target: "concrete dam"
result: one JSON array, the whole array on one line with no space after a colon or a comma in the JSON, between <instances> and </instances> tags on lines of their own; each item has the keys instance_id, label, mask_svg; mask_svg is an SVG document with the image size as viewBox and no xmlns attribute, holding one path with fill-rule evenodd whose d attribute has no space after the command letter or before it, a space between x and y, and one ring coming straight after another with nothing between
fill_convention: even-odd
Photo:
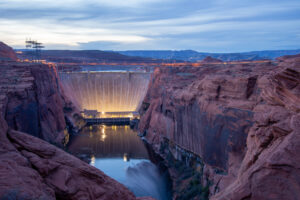
<instances>
[{"instance_id":1,"label":"concrete dam","mask_svg":"<svg viewBox=\"0 0 300 200\"><path fill-rule=\"evenodd\" d=\"M95 119L102 118L131 118L135 117L145 95L147 91L151 73L138 71L137 72L131 71L77 71L73 72L59 72L59 76L65 93L80 110L85 118Z\"/></svg>"}]
</instances>

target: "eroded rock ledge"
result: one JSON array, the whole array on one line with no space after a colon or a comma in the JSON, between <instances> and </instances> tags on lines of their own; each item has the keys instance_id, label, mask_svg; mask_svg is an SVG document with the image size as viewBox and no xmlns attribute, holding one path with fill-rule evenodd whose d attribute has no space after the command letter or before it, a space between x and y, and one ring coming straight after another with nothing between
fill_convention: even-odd
<instances>
[{"instance_id":1,"label":"eroded rock ledge","mask_svg":"<svg viewBox=\"0 0 300 200\"><path fill-rule=\"evenodd\" d=\"M175 177L181 176L176 167L176 162L180 162L194 170L198 175L183 177L174 183L174 187L190 192L190 197L207 198L204 194L208 187L210 199L297 199L300 194L300 159L297 155L300 149L300 55L279 58L277 62L268 62L227 65L220 64L191 67L162 68L155 71L142 107L139 128L141 132L157 153L164 157ZM181 199L183 194L177 193L174 197ZM173 160L174 166L168 162Z\"/></svg>"}]
</instances>

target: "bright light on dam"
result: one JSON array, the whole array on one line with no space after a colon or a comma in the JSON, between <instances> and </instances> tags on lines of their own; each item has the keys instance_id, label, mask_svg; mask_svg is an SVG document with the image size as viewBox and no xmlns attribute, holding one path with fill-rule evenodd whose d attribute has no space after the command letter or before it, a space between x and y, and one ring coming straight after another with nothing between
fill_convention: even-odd
<instances>
[{"instance_id":1,"label":"bright light on dam","mask_svg":"<svg viewBox=\"0 0 300 200\"><path fill-rule=\"evenodd\" d=\"M150 78L150 73L138 72L103 72L73 72L69 73L63 72L59 73L62 85L65 93L77 106L81 111L88 110L98 112L102 114L117 112L134 112L138 110L146 93Z\"/></svg>"}]
</instances>

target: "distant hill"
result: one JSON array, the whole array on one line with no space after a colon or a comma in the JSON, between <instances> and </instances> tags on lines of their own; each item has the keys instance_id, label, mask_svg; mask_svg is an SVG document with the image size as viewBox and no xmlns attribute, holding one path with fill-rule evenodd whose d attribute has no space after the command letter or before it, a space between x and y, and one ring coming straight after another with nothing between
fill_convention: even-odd
<instances>
[{"instance_id":1,"label":"distant hill","mask_svg":"<svg viewBox=\"0 0 300 200\"><path fill-rule=\"evenodd\" d=\"M174 62L190 61L191 62L201 61L207 57L224 61L251 60L276 59L275 58L286 55L294 55L300 53L300 49L298 50L258 51L239 53L204 53L191 50L183 50L179 51L165 50L164 51L158 50L147 50L125 51L111 51L89 50L43 50L41 55L43 60L54 62L71 63L99 63L103 62L112 63L151 63ZM29 51L24 49L20 49L23 53L17 55L21 59L30 59L34 58L33 51Z\"/></svg>"},{"instance_id":2,"label":"distant hill","mask_svg":"<svg viewBox=\"0 0 300 200\"><path fill-rule=\"evenodd\" d=\"M113 63L111 62L118 63L136 63L151 63L162 62L157 59L141 57L131 56L122 55L122 54L115 52L111 52L96 50L42 50L41 57L41 59L46 60L51 62L72 63L100 63L104 62ZM34 51L30 51L22 49L19 49L18 52L22 51L21 55L19 52L18 57L21 59L34 59L35 57Z\"/></svg>"},{"instance_id":3,"label":"distant hill","mask_svg":"<svg viewBox=\"0 0 300 200\"><path fill-rule=\"evenodd\" d=\"M237 53L206 53L189 50L174 51L170 50L145 50L123 51L118 51L118 53L129 56L137 56L150 58L161 59L175 60L192 61L190 62L200 61L209 56L213 58L225 61L249 60L273 59L286 55L295 55L300 53L300 49L296 50L275 50L257 51Z\"/></svg>"}]
</instances>

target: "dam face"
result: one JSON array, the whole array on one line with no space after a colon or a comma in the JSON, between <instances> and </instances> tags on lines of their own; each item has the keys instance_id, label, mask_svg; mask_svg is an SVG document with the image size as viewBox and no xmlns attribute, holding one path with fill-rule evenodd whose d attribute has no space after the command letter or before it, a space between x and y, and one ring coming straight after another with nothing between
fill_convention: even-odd
<instances>
[{"instance_id":1,"label":"dam face","mask_svg":"<svg viewBox=\"0 0 300 200\"><path fill-rule=\"evenodd\" d=\"M146 93L150 78L150 73L138 72L105 72L101 71L93 72L86 72L83 71L79 72L60 72L59 75L65 93L81 111L87 110L97 112L101 114L108 113L128 113L137 112Z\"/></svg>"}]
</instances>

